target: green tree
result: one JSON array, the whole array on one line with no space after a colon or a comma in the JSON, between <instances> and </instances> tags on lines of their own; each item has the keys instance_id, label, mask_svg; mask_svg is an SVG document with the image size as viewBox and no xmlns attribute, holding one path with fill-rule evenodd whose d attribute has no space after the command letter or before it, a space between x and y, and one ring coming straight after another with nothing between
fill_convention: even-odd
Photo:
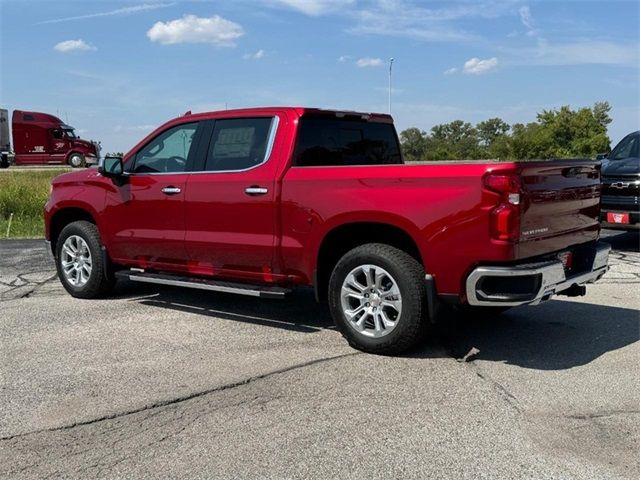
<instances>
[{"instance_id":1,"label":"green tree","mask_svg":"<svg viewBox=\"0 0 640 480\"><path fill-rule=\"evenodd\" d=\"M497 140L504 137L510 129L510 126L500 118L491 118L487 120L480 122L475 126L478 133L478 137L481 145L489 147Z\"/></svg>"},{"instance_id":2,"label":"green tree","mask_svg":"<svg viewBox=\"0 0 640 480\"><path fill-rule=\"evenodd\" d=\"M470 123L459 120L433 126L429 135L417 128L410 128L401 133L402 147L406 158L412 160L431 160L482 159L491 158L505 160L522 159L520 160L577 157L594 158L596 154L608 150L610 143L606 127L612 122L609 113L612 107L606 102L597 102L591 107L585 107L575 110L568 106L563 106L558 109L544 110L536 115L536 121L525 124L518 123L511 126L499 118L491 118L478 123L474 128Z\"/></svg>"},{"instance_id":3,"label":"green tree","mask_svg":"<svg viewBox=\"0 0 640 480\"><path fill-rule=\"evenodd\" d=\"M426 151L426 132L414 127L403 130L400 134L400 138L401 146L405 159L409 161L418 161L424 158Z\"/></svg>"}]
</instances>

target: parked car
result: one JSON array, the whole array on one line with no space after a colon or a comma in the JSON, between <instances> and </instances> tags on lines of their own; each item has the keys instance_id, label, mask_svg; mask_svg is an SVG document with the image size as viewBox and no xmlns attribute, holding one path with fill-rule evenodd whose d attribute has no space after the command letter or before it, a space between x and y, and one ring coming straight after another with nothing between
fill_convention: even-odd
<instances>
[{"instance_id":1,"label":"parked car","mask_svg":"<svg viewBox=\"0 0 640 480\"><path fill-rule=\"evenodd\" d=\"M602 195L601 218L603 227L614 229L633 230L640 230L640 131L636 131L623 138L609 154L603 156L602 173L603 190Z\"/></svg>"},{"instance_id":2,"label":"parked car","mask_svg":"<svg viewBox=\"0 0 640 480\"><path fill-rule=\"evenodd\" d=\"M95 298L108 292L116 279L283 299L295 286L312 286L319 301L327 300L336 325L354 348L377 353L398 353L415 345L430 327L441 305L455 304L472 311L499 312L510 307L547 301L555 294L584 295L584 284L598 280L607 270L609 246L599 242L600 165L590 160L561 160L541 162L443 162L421 165L403 165L399 142L390 115L291 108L247 109L180 116L159 127L123 157L106 157L97 169L68 173L54 179L45 211L46 237L50 243L61 283L73 297Z\"/></svg>"},{"instance_id":3,"label":"parked car","mask_svg":"<svg viewBox=\"0 0 640 480\"><path fill-rule=\"evenodd\" d=\"M75 134L74 128L66 124L57 117L46 113L15 110L12 115L11 131L13 138L13 151L11 147L11 138L8 121L8 113L7 109L0 109L0 167L5 168L14 163L18 165L34 165L67 164L73 167L78 167L98 162L100 151L100 143L81 139Z\"/></svg>"}]
</instances>

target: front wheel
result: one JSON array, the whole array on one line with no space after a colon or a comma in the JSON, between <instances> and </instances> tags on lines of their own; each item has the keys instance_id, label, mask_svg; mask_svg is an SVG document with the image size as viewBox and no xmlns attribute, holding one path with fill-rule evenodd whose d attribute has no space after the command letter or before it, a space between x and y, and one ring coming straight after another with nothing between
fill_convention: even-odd
<instances>
[{"instance_id":1,"label":"front wheel","mask_svg":"<svg viewBox=\"0 0 640 480\"><path fill-rule=\"evenodd\" d=\"M77 168L81 167L85 165L85 160L84 156L78 153L74 153L69 156L68 160L68 164L73 168Z\"/></svg>"},{"instance_id":2,"label":"front wheel","mask_svg":"<svg viewBox=\"0 0 640 480\"><path fill-rule=\"evenodd\" d=\"M428 323L426 319L427 295L424 270L420 263L403 251L385 244L365 244L350 251L342 257L333 270L329 284L329 307L336 326L352 347L367 352L382 354L397 354L412 348L422 340L426 332Z\"/></svg>"},{"instance_id":3,"label":"front wheel","mask_svg":"<svg viewBox=\"0 0 640 480\"><path fill-rule=\"evenodd\" d=\"M75 221L64 227L57 241L56 252L56 266L59 279L66 290L74 297L87 299L99 297L109 292L116 282L110 272L105 272L106 264L103 260L103 254L99 233L95 225L86 221Z\"/></svg>"}]
</instances>

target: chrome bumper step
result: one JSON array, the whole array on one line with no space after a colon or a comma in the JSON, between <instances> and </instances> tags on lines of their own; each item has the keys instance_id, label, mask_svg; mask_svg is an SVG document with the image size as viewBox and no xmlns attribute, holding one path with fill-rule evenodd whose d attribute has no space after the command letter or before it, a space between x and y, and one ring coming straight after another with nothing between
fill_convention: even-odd
<instances>
[{"instance_id":1,"label":"chrome bumper step","mask_svg":"<svg viewBox=\"0 0 640 480\"><path fill-rule=\"evenodd\" d=\"M282 299L292 290L283 287L266 285L257 285L198 278L167 274L152 273L140 272L139 269L116 272L116 277L136 282L183 287L204 290L226 293L230 293L263 298Z\"/></svg>"},{"instance_id":2,"label":"chrome bumper step","mask_svg":"<svg viewBox=\"0 0 640 480\"><path fill-rule=\"evenodd\" d=\"M571 296L578 292L577 287L599 280L608 270L608 259L611 246L605 243L598 243L593 250L594 257L590 268L574 276L567 277L563 264L560 260L547 261L536 263L511 266L484 266L476 267L468 276L466 282L466 297L469 304L475 306L506 306L535 305L548 300L554 295L564 293ZM482 282L488 279L500 279L514 286L522 285L524 281L529 281L532 286L521 293L504 295L494 294L485 294L482 290Z\"/></svg>"}]
</instances>

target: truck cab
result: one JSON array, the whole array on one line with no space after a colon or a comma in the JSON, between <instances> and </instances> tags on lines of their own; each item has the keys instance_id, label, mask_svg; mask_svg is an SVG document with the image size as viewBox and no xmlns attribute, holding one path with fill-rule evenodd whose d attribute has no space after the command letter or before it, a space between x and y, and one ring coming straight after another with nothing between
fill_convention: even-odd
<instances>
[{"instance_id":1,"label":"truck cab","mask_svg":"<svg viewBox=\"0 0 640 480\"><path fill-rule=\"evenodd\" d=\"M12 131L16 165L68 164L73 167L78 167L97 162L99 158L100 146L98 142L80 139L72 126L66 124L58 117L45 113L15 110L12 115Z\"/></svg>"},{"instance_id":2,"label":"truck cab","mask_svg":"<svg viewBox=\"0 0 640 480\"><path fill-rule=\"evenodd\" d=\"M429 328L441 306L449 305L471 311L499 313L510 307L539 304L556 295L584 295L586 283L597 281L607 270L609 246L599 242L600 164L587 159L528 162L464 161L404 165L396 132L390 115L290 107L274 107L187 114L163 124L122 157L105 157L98 168L64 174L53 180L50 198L45 206L45 231L63 287L76 298L94 298L107 294L116 279L280 299L297 286L313 286L318 300L327 300L337 327L353 347L376 353L399 353L416 344Z\"/></svg>"}]
</instances>

